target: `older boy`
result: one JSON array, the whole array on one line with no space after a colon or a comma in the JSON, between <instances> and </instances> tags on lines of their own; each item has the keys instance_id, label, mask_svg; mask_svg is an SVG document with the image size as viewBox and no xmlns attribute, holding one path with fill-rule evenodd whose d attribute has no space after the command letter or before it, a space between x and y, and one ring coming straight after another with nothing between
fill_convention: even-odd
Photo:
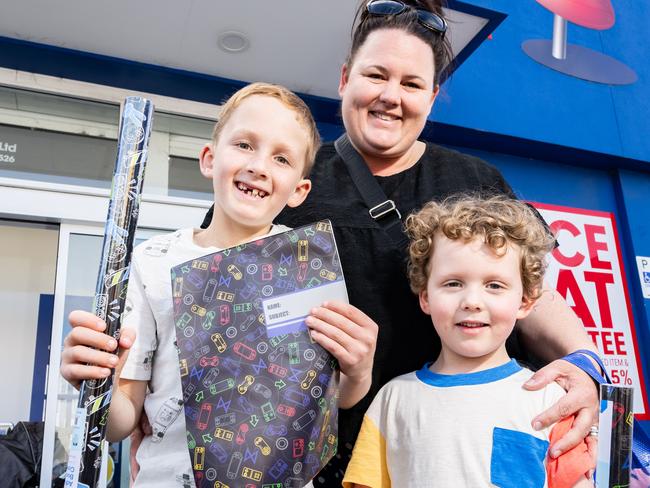
<instances>
[{"instance_id":1,"label":"older boy","mask_svg":"<svg viewBox=\"0 0 650 488\"><path fill-rule=\"evenodd\" d=\"M533 431L529 421L565 393L558 385L552 384L540 391L526 391L521 387L533 374L508 357L505 343L517 320L527 316L540 294L545 267L544 257L552 248L554 240L528 206L519 202L500 197L486 199L464 197L439 204L432 202L406 220L411 240L409 274L411 288L419 296L421 309L429 315L443 345L438 358L418 371L394 379L381 390L367 412L344 481L345 487L421 487L428 486L485 487L593 486L584 475L591 467L591 458L584 444L555 461L546 462L551 430ZM405 335L409 324L404 324Z\"/></svg>"},{"instance_id":2,"label":"older boy","mask_svg":"<svg viewBox=\"0 0 650 488\"><path fill-rule=\"evenodd\" d=\"M83 312L72 312L70 319L73 329L66 339L61 368L62 375L73 384L85 379L107 377L115 366L119 383L113 394L108 423L108 439L120 440L129 435L137 424L143 409L152 421L163 417L164 425L153 425L155 435L145 437L136 454L140 469L135 482L135 487L186 486L194 483L186 442L185 422L182 413L182 392L173 320L173 302L169 277L171 267L197 257L289 229L272 222L285 205L293 207L301 204L312 186L307 177L320 141L314 121L306 105L293 93L282 87L257 82L236 92L224 106L210 142L200 152L200 168L202 175L213 180L215 212L210 226L205 230L185 229L151 239L135 248L127 299L128 313L119 346L131 353L119 356L103 351L115 351L116 341L102 333L104 325L98 318ZM317 308L307 323L319 321L323 342L333 334L338 350L326 343L322 345L338 358L341 369L340 405L345 408L355 404L369 390L376 325L355 307L333 303ZM355 347L360 343L367 344L367 348Z\"/></svg>"}]
</instances>

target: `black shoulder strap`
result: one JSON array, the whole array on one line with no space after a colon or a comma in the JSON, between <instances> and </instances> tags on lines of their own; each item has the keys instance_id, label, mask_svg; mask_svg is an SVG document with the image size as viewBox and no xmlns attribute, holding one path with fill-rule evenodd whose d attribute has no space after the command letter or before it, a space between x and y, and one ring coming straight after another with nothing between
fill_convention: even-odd
<instances>
[{"instance_id":1,"label":"black shoulder strap","mask_svg":"<svg viewBox=\"0 0 650 488\"><path fill-rule=\"evenodd\" d=\"M351 177L369 210L369 214L385 231L390 237L394 244L403 250L408 244L408 240L402 229L401 216L393 200L388 199L386 195L374 177L363 159L353 146L344 132L334 143L337 152L344 162Z\"/></svg>"}]
</instances>

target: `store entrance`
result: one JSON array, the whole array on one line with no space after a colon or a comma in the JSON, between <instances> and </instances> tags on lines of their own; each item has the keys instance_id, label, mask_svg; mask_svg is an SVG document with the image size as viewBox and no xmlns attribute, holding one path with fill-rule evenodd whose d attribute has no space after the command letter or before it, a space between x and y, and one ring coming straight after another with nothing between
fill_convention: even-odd
<instances>
[{"instance_id":1,"label":"store entrance","mask_svg":"<svg viewBox=\"0 0 650 488\"><path fill-rule=\"evenodd\" d=\"M51 486L52 481L61 477L65 470L67 461L67 455L79 393L60 376L59 369L63 340L70 330L67 317L71 311L76 309L91 310L94 296L103 240L103 227L96 225L64 224L60 225L57 271L51 338L52 349L49 359L48 395L46 402L45 426L41 478L41 486ZM114 470L109 469L109 487L120 487L120 461L122 454L120 446L116 445L111 452L112 459L109 464ZM134 245L160 232L140 229L136 233Z\"/></svg>"}]
</instances>

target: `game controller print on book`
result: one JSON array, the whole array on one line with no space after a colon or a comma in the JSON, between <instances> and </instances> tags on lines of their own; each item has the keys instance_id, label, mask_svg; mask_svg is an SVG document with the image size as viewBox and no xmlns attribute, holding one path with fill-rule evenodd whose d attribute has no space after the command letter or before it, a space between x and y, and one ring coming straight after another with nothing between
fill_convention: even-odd
<instances>
[{"instance_id":1,"label":"game controller print on book","mask_svg":"<svg viewBox=\"0 0 650 488\"><path fill-rule=\"evenodd\" d=\"M337 420L338 373L335 358L311 340L304 321L311 308L331 299L349 302L330 221L322 221L189 261L171 269L171 280L189 452L197 486L298 488L310 481L335 453L338 441Z\"/></svg>"}]
</instances>

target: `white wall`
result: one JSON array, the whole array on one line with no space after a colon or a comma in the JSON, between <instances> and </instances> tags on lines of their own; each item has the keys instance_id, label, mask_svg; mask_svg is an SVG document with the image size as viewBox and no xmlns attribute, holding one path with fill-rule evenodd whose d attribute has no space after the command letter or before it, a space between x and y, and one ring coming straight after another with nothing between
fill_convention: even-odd
<instances>
[{"instance_id":1,"label":"white wall","mask_svg":"<svg viewBox=\"0 0 650 488\"><path fill-rule=\"evenodd\" d=\"M0 221L0 268L2 275L0 282L0 396L0 422L15 422L29 419L39 299L40 294L53 294L57 251L58 233L57 227L31 226L4 221Z\"/></svg>"}]
</instances>

